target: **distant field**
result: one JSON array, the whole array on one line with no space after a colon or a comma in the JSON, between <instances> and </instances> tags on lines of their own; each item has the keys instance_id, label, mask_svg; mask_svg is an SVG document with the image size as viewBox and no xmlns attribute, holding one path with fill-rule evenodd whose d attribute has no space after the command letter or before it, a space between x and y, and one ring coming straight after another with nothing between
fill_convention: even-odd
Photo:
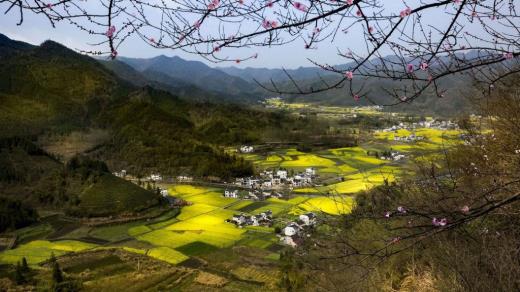
<instances>
[{"instance_id":1,"label":"distant field","mask_svg":"<svg viewBox=\"0 0 520 292\"><path fill-rule=\"evenodd\" d=\"M97 245L76 241L66 240L53 242L42 240L37 240L24 244L23 244L14 249L4 251L0 253L0 262L13 264L20 261L25 257L30 265L36 265L50 258L52 253L56 256L62 255L71 252L77 252L89 249L95 248Z\"/></svg>"},{"instance_id":2,"label":"distant field","mask_svg":"<svg viewBox=\"0 0 520 292\"><path fill-rule=\"evenodd\" d=\"M309 199L303 203L299 204L291 210L291 213L296 214L300 214L311 211L315 212L318 211L333 215L346 214L350 213L354 205L354 200L352 197L340 196L331 196L329 197L316 197Z\"/></svg>"}]
</instances>

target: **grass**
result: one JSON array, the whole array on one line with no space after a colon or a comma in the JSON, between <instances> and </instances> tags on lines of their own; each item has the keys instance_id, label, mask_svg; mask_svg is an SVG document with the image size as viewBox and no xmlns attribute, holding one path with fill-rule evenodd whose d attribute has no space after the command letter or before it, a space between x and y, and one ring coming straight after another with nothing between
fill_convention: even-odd
<instances>
[{"instance_id":1,"label":"grass","mask_svg":"<svg viewBox=\"0 0 520 292\"><path fill-rule=\"evenodd\" d=\"M251 201L245 200L241 200L243 201L239 201L232 205L227 208L228 209L233 210L237 210L237 211L250 205L254 203Z\"/></svg>"},{"instance_id":2,"label":"grass","mask_svg":"<svg viewBox=\"0 0 520 292\"><path fill-rule=\"evenodd\" d=\"M57 256L72 252L77 252L90 249L95 248L97 245L76 241L68 240L56 241L52 242L43 240L37 240L21 245L14 249L4 251L0 253L0 262L13 264L21 260L24 256L30 265L36 265L50 258L52 254Z\"/></svg>"},{"instance_id":3,"label":"grass","mask_svg":"<svg viewBox=\"0 0 520 292\"><path fill-rule=\"evenodd\" d=\"M151 231L153 230L149 227L145 225L140 225L133 227L127 230L129 235L134 237Z\"/></svg>"},{"instance_id":4,"label":"grass","mask_svg":"<svg viewBox=\"0 0 520 292\"><path fill-rule=\"evenodd\" d=\"M130 222L125 224L121 224L101 227L97 227L89 232L89 235L93 237L98 238L112 242L126 239L130 237L128 230L132 228L143 224L143 221L137 221L135 222Z\"/></svg>"},{"instance_id":5,"label":"grass","mask_svg":"<svg viewBox=\"0 0 520 292\"><path fill-rule=\"evenodd\" d=\"M35 225L34 225L19 229L14 232L17 236L17 242L27 242L34 239L38 238L42 238L54 232L54 228L48 223L43 223Z\"/></svg>"},{"instance_id":6,"label":"grass","mask_svg":"<svg viewBox=\"0 0 520 292\"><path fill-rule=\"evenodd\" d=\"M218 250L218 248L212 245L203 242L197 241L195 241L179 247L175 249L186 255L193 256L195 256L212 252Z\"/></svg>"},{"instance_id":7,"label":"grass","mask_svg":"<svg viewBox=\"0 0 520 292\"><path fill-rule=\"evenodd\" d=\"M319 168L326 167L331 167L336 165L336 163L329 159L321 157L317 155L311 154L303 154L297 156L296 160L285 161L280 164L281 167L290 168L294 168L315 167Z\"/></svg>"},{"instance_id":8,"label":"grass","mask_svg":"<svg viewBox=\"0 0 520 292\"><path fill-rule=\"evenodd\" d=\"M269 203L262 201L258 201L260 202L252 202L244 207L235 210L237 210L241 212L250 213L269 204Z\"/></svg>"},{"instance_id":9,"label":"grass","mask_svg":"<svg viewBox=\"0 0 520 292\"><path fill-rule=\"evenodd\" d=\"M186 220L200 215L206 213L216 210L219 207L198 203L200 204L195 204L188 206L182 208L181 212L177 217L177 219L182 220Z\"/></svg>"},{"instance_id":10,"label":"grass","mask_svg":"<svg viewBox=\"0 0 520 292\"><path fill-rule=\"evenodd\" d=\"M214 192L207 192L209 193L205 193L193 195L190 196L185 198L188 202L191 202L195 204L200 203L209 205L217 207L223 207L231 204L237 201L237 199L223 197L222 193Z\"/></svg>"},{"instance_id":11,"label":"grass","mask_svg":"<svg viewBox=\"0 0 520 292\"><path fill-rule=\"evenodd\" d=\"M189 257L177 251L167 247L158 247L150 250L147 255L160 260L173 264L177 264L182 262L188 259Z\"/></svg>"},{"instance_id":12,"label":"grass","mask_svg":"<svg viewBox=\"0 0 520 292\"><path fill-rule=\"evenodd\" d=\"M312 198L308 200L303 203L299 204L291 210L291 213L296 214L301 214L307 212L323 212L331 215L335 215L346 214L350 213L352 209L354 204L354 200L352 197L342 196L334 196L332 197L318 197Z\"/></svg>"}]
</instances>

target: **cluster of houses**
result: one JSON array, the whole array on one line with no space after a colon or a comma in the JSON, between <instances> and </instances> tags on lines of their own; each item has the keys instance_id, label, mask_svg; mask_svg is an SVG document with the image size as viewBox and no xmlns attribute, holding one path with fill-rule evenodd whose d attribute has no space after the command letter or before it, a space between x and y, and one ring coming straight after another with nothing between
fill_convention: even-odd
<instances>
[{"instance_id":1,"label":"cluster of houses","mask_svg":"<svg viewBox=\"0 0 520 292\"><path fill-rule=\"evenodd\" d=\"M254 152L254 147L252 146L246 145L242 145L241 147L240 145L239 151L242 153L250 153Z\"/></svg>"},{"instance_id":2,"label":"cluster of houses","mask_svg":"<svg viewBox=\"0 0 520 292\"><path fill-rule=\"evenodd\" d=\"M268 210L266 211L256 215L249 215L241 213L242 214L235 214L232 218L228 220L229 222L233 223L240 228L244 226L271 226L272 224L272 211Z\"/></svg>"},{"instance_id":3,"label":"cluster of houses","mask_svg":"<svg viewBox=\"0 0 520 292\"><path fill-rule=\"evenodd\" d=\"M381 155L380 159L385 160L397 161L401 160L405 158L405 155L400 153L396 151L392 151L382 156Z\"/></svg>"},{"instance_id":4,"label":"cluster of houses","mask_svg":"<svg viewBox=\"0 0 520 292\"><path fill-rule=\"evenodd\" d=\"M294 247L302 242L306 231L316 225L316 215L311 212L309 213L303 214L299 216L298 220L288 223L282 230L280 235L279 235L281 243Z\"/></svg>"},{"instance_id":5,"label":"cluster of houses","mask_svg":"<svg viewBox=\"0 0 520 292\"><path fill-rule=\"evenodd\" d=\"M411 134L407 136L402 136L394 135L394 141L411 142L419 141L424 140L424 137L422 136L418 136L412 133L413 134Z\"/></svg>"},{"instance_id":6,"label":"cluster of houses","mask_svg":"<svg viewBox=\"0 0 520 292\"><path fill-rule=\"evenodd\" d=\"M291 176L286 169L270 170L266 170L260 173L259 177L236 178L235 183L236 185L248 188L255 189L276 189L288 187L289 188L308 186L312 185L313 180L316 176L316 170L313 168L308 168L303 172L296 173Z\"/></svg>"},{"instance_id":7,"label":"cluster of houses","mask_svg":"<svg viewBox=\"0 0 520 292\"><path fill-rule=\"evenodd\" d=\"M265 200L269 198L281 198L284 196L282 193L274 191L266 190L255 189L241 192L238 190L232 190L226 189L223 194L224 197L231 198L239 198L245 200L250 200L261 201Z\"/></svg>"},{"instance_id":8,"label":"cluster of houses","mask_svg":"<svg viewBox=\"0 0 520 292\"><path fill-rule=\"evenodd\" d=\"M399 124L382 130L384 132L389 132L396 131L401 129L412 130L420 128L429 128L442 130L457 129L459 128L458 125L450 120L446 121L433 120L431 121L423 121L411 123L407 123L401 122Z\"/></svg>"}]
</instances>

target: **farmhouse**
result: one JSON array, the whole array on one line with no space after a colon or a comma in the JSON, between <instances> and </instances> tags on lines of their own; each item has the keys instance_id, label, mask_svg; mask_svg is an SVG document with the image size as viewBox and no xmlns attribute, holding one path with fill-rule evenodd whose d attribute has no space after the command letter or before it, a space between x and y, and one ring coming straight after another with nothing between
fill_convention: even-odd
<instances>
[{"instance_id":1,"label":"farmhouse","mask_svg":"<svg viewBox=\"0 0 520 292\"><path fill-rule=\"evenodd\" d=\"M271 225L272 215L272 211L268 210L266 211L256 215L247 215L243 213L240 214L236 214L230 219L228 221L233 223L237 226L239 227L248 226L261 226L259 225L269 226Z\"/></svg>"},{"instance_id":2,"label":"farmhouse","mask_svg":"<svg viewBox=\"0 0 520 292\"><path fill-rule=\"evenodd\" d=\"M304 214L300 215L297 221L288 223L282 230L280 237L280 241L284 244L294 247L301 243L306 229L310 228L316 225L316 215L311 212Z\"/></svg>"},{"instance_id":3,"label":"farmhouse","mask_svg":"<svg viewBox=\"0 0 520 292\"><path fill-rule=\"evenodd\" d=\"M240 152L245 153L250 153L254 152L254 150L253 146L244 145L239 148Z\"/></svg>"},{"instance_id":4,"label":"farmhouse","mask_svg":"<svg viewBox=\"0 0 520 292\"><path fill-rule=\"evenodd\" d=\"M113 175L114 175L121 178L125 178L127 174L126 170L122 169L124 170L122 170L119 172L114 172Z\"/></svg>"},{"instance_id":5,"label":"farmhouse","mask_svg":"<svg viewBox=\"0 0 520 292\"><path fill-rule=\"evenodd\" d=\"M150 180L155 181L160 181L162 180L162 176L159 174L149 174L151 175L147 178Z\"/></svg>"},{"instance_id":6,"label":"farmhouse","mask_svg":"<svg viewBox=\"0 0 520 292\"><path fill-rule=\"evenodd\" d=\"M238 190L230 190L226 189L224 192L224 197L231 198L238 198Z\"/></svg>"}]
</instances>

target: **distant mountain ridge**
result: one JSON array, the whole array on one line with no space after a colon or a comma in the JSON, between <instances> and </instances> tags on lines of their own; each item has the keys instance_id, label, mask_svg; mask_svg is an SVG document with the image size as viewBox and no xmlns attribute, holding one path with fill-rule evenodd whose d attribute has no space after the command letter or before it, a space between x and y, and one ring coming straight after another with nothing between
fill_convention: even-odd
<instances>
[{"instance_id":1,"label":"distant mountain ridge","mask_svg":"<svg viewBox=\"0 0 520 292\"><path fill-rule=\"evenodd\" d=\"M198 87L203 90L224 96L226 100L247 102L256 101L261 98L259 88L255 85L237 76L230 75L220 70L212 68L201 62L197 61L188 61L176 56L170 57L162 55L152 58L133 58L121 57L117 59L129 65L139 72L143 73L149 79L163 83L172 86L181 86L192 85ZM171 77L171 80L166 80L165 76Z\"/></svg>"}]
</instances>

